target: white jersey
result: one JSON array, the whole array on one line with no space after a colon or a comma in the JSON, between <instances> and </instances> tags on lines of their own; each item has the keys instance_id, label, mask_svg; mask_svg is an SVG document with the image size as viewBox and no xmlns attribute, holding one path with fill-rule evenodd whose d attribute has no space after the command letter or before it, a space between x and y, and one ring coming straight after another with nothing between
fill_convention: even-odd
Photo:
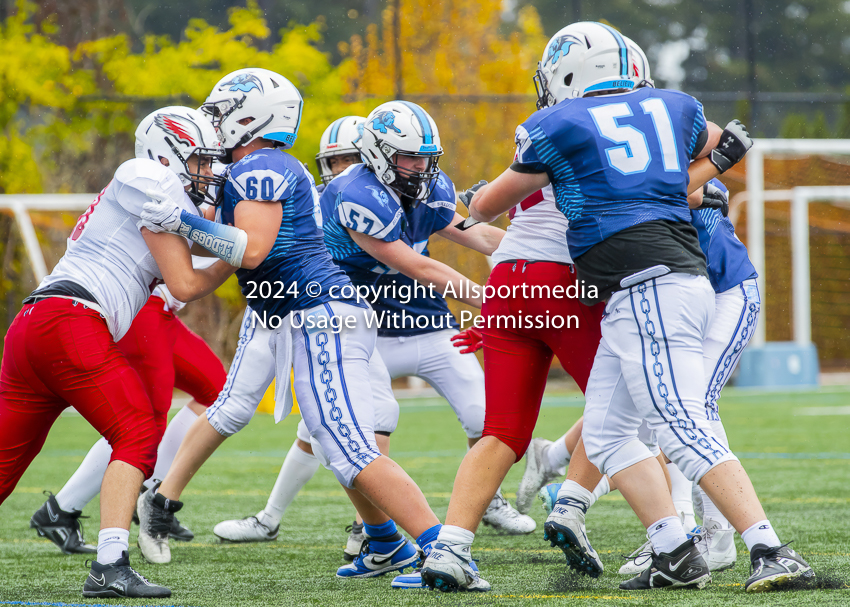
<instances>
[{"instance_id":1,"label":"white jersey","mask_svg":"<svg viewBox=\"0 0 850 607\"><path fill-rule=\"evenodd\" d=\"M196 208L186 194L180 180L174 172L157 162L146 159L132 159L122 164L117 170L113 179L81 216L69 238L66 252L52 272L38 285L40 289L60 281L71 281L85 288L94 297L115 341L120 340L128 330L133 319L145 304L157 284L162 281L162 275L137 225L144 203L150 200L145 192L149 189L156 189L163 192L184 210L197 215Z\"/></svg>"},{"instance_id":2,"label":"white jersey","mask_svg":"<svg viewBox=\"0 0 850 607\"><path fill-rule=\"evenodd\" d=\"M568 220L557 208L553 189L551 184L531 196L511 210L511 222L497 250L491 255L495 264L513 260L548 261L573 264L568 248L566 235L568 227Z\"/></svg>"}]
</instances>

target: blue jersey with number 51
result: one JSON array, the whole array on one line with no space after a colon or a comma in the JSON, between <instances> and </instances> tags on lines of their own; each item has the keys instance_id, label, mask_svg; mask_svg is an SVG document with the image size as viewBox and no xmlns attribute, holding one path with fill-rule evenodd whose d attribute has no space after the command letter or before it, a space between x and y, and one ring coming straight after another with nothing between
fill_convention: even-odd
<instances>
[{"instance_id":1,"label":"blue jersey with number 51","mask_svg":"<svg viewBox=\"0 0 850 607\"><path fill-rule=\"evenodd\" d=\"M241 269L236 272L243 293L252 309L260 314L283 316L291 311L310 308L336 299L362 307L360 303L339 296L336 289L331 297L331 287L348 285L352 282L334 263L324 243L319 200L312 177L298 160L282 150L269 148L255 151L231 166L224 189L220 217L221 223L234 224L235 208L243 201L256 201L282 205L281 223L271 251L255 270Z\"/></svg>"},{"instance_id":2,"label":"blue jersey with number 51","mask_svg":"<svg viewBox=\"0 0 850 607\"><path fill-rule=\"evenodd\" d=\"M688 167L706 123L701 104L691 96L677 91L642 88L632 92L567 100L537 112L516 129L517 162L535 172L547 172L553 185L558 207L569 220L569 246L572 257L576 259L597 243L626 228L651 220L691 221L687 201Z\"/></svg>"}]
</instances>

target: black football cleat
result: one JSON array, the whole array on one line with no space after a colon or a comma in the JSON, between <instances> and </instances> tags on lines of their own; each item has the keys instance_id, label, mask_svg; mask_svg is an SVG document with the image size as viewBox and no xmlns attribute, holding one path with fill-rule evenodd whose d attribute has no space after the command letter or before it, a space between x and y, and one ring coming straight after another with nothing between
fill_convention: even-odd
<instances>
[{"instance_id":1,"label":"black football cleat","mask_svg":"<svg viewBox=\"0 0 850 607\"><path fill-rule=\"evenodd\" d=\"M92 561L90 572L83 588L83 597L88 598L163 598L171 596L171 592L168 588L151 583L131 567L129 562L128 553L124 551L121 558L117 562L106 565L102 565L96 561Z\"/></svg>"},{"instance_id":2,"label":"black football cleat","mask_svg":"<svg viewBox=\"0 0 850 607\"><path fill-rule=\"evenodd\" d=\"M54 495L48 491L44 491L49 499L31 516L30 527L36 529L39 536L49 539L65 554L97 554L97 547L86 544L83 538L83 530L80 522L81 512L77 511L71 512L63 511L59 506Z\"/></svg>"},{"instance_id":3,"label":"black football cleat","mask_svg":"<svg viewBox=\"0 0 850 607\"><path fill-rule=\"evenodd\" d=\"M779 589L797 581L809 581L814 579L815 574L806 561L786 544L774 547L768 547L763 544L756 544L751 551L751 560L753 572L745 584L746 592L761 592Z\"/></svg>"},{"instance_id":4,"label":"black football cleat","mask_svg":"<svg viewBox=\"0 0 850 607\"><path fill-rule=\"evenodd\" d=\"M694 543L693 539L689 539L670 553L652 554L652 565L637 576L620 584L619 589L624 590L644 590L660 588L685 588L689 587L702 588L711 580L711 575L707 564Z\"/></svg>"}]
</instances>

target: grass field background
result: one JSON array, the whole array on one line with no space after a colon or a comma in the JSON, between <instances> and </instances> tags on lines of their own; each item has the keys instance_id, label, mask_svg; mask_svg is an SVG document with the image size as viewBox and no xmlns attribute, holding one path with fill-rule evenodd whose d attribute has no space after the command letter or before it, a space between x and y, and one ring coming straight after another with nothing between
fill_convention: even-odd
<instances>
[{"instance_id":1,"label":"grass field background","mask_svg":"<svg viewBox=\"0 0 850 607\"><path fill-rule=\"evenodd\" d=\"M137 528L131 529L131 562L143 575L172 589L173 598L161 601L114 601L109 604L210 606L357 605L599 605L850 605L850 589L839 589L850 574L850 388L827 388L783 394L726 390L720 406L732 446L748 470L770 518L784 542L793 539L793 547L806 556L829 589L747 596L742 589L750 569L745 547L738 537L739 558L735 569L716 575L706 590L628 593L617 590L621 559L642 543L645 531L618 492L603 498L588 514L588 536L602 558L607 571L598 581L566 575L563 554L542 541L543 510L537 506L531 511L539 530L526 537L504 536L482 526L473 549L483 575L493 586L492 593L446 595L421 591L391 591L390 575L370 580L340 580L335 577L353 511L331 473L322 468L285 513L277 542L247 545L220 544L211 529L220 520L251 515L261 509L295 435L297 415L276 426L270 416L257 416L246 430L226 441L183 493L184 508L179 517L197 536L191 544L172 542L173 563L165 566L145 563L135 543ZM45 446L10 498L0 508L0 604L95 604L104 600L82 600L81 588L87 574L84 556L65 556L28 526L30 516L44 501L42 490L58 491L99 436L81 417L68 415L58 420ZM454 476L465 451L465 438L453 413L441 398L402 400L402 413L391 454L419 484L441 521L445 516ZM575 393L547 393L535 435L555 439L581 415L584 399ZM86 509L86 538L96 543L99 516L97 499ZM525 463L520 461L503 484L506 495L512 498Z\"/></svg>"}]
</instances>

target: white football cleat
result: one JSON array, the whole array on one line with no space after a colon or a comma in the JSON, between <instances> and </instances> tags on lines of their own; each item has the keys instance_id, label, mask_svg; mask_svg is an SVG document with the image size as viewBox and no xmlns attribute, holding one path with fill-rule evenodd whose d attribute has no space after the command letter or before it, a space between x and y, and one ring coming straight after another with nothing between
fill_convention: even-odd
<instances>
[{"instance_id":1,"label":"white football cleat","mask_svg":"<svg viewBox=\"0 0 850 607\"><path fill-rule=\"evenodd\" d=\"M717 521L707 519L704 526L695 528L691 534L701 539L695 544L708 564L710 572L723 571L734 567L737 559L737 551L734 539L735 532L733 528L726 528Z\"/></svg>"},{"instance_id":2,"label":"white football cleat","mask_svg":"<svg viewBox=\"0 0 850 607\"><path fill-rule=\"evenodd\" d=\"M493 498L483 516L482 521L485 525L489 525L500 531L513 535L528 534L533 532L536 528L536 522L530 517L519 512L509 504L509 502L503 497L500 489Z\"/></svg>"},{"instance_id":3,"label":"white football cleat","mask_svg":"<svg viewBox=\"0 0 850 607\"><path fill-rule=\"evenodd\" d=\"M273 529L269 529L259 521L258 516L250 516L243 519L229 520L223 521L217 524L213 530L214 534L223 541L239 543L269 541L273 541L278 537L279 529L279 525Z\"/></svg>"},{"instance_id":4,"label":"white football cleat","mask_svg":"<svg viewBox=\"0 0 850 607\"><path fill-rule=\"evenodd\" d=\"M476 592L485 592L491 590L491 585L480 577L478 570L471 557L471 551L469 546L464 547L435 542L421 569L421 576L423 583L426 587L444 592L469 591Z\"/></svg>"},{"instance_id":5,"label":"white football cleat","mask_svg":"<svg viewBox=\"0 0 850 607\"><path fill-rule=\"evenodd\" d=\"M558 546L564 552L569 568L579 573L588 575L593 578L598 578L603 572L604 568L600 558L591 545L586 535L585 522L586 505L569 497L562 497L557 500L544 525L544 540L549 541L552 546Z\"/></svg>"},{"instance_id":6,"label":"white football cleat","mask_svg":"<svg viewBox=\"0 0 850 607\"><path fill-rule=\"evenodd\" d=\"M144 558L148 561L155 564L165 564L171 562L171 555L169 543L169 532L173 519L173 513L158 506L153 500L153 490L149 489L140 495L137 500L137 511L140 522L140 527L137 542Z\"/></svg>"},{"instance_id":7,"label":"white football cleat","mask_svg":"<svg viewBox=\"0 0 850 607\"><path fill-rule=\"evenodd\" d=\"M343 553L343 559L348 562L351 562L358 557L364 544L368 539L365 534L363 525L359 524L357 532L354 525L347 526L346 529L349 533Z\"/></svg>"},{"instance_id":8,"label":"white football cleat","mask_svg":"<svg viewBox=\"0 0 850 607\"><path fill-rule=\"evenodd\" d=\"M617 571L621 575L638 575L652 565L652 546L648 538L646 542L628 556L628 561Z\"/></svg>"},{"instance_id":9,"label":"white football cleat","mask_svg":"<svg viewBox=\"0 0 850 607\"><path fill-rule=\"evenodd\" d=\"M562 475L557 471L549 470L546 454L547 449L554 443L542 438L533 438L525 454L526 464L525 470L518 486L516 503L518 511L522 514L527 514L531 509L535 497L541 488L550 482L557 479Z\"/></svg>"}]
</instances>

